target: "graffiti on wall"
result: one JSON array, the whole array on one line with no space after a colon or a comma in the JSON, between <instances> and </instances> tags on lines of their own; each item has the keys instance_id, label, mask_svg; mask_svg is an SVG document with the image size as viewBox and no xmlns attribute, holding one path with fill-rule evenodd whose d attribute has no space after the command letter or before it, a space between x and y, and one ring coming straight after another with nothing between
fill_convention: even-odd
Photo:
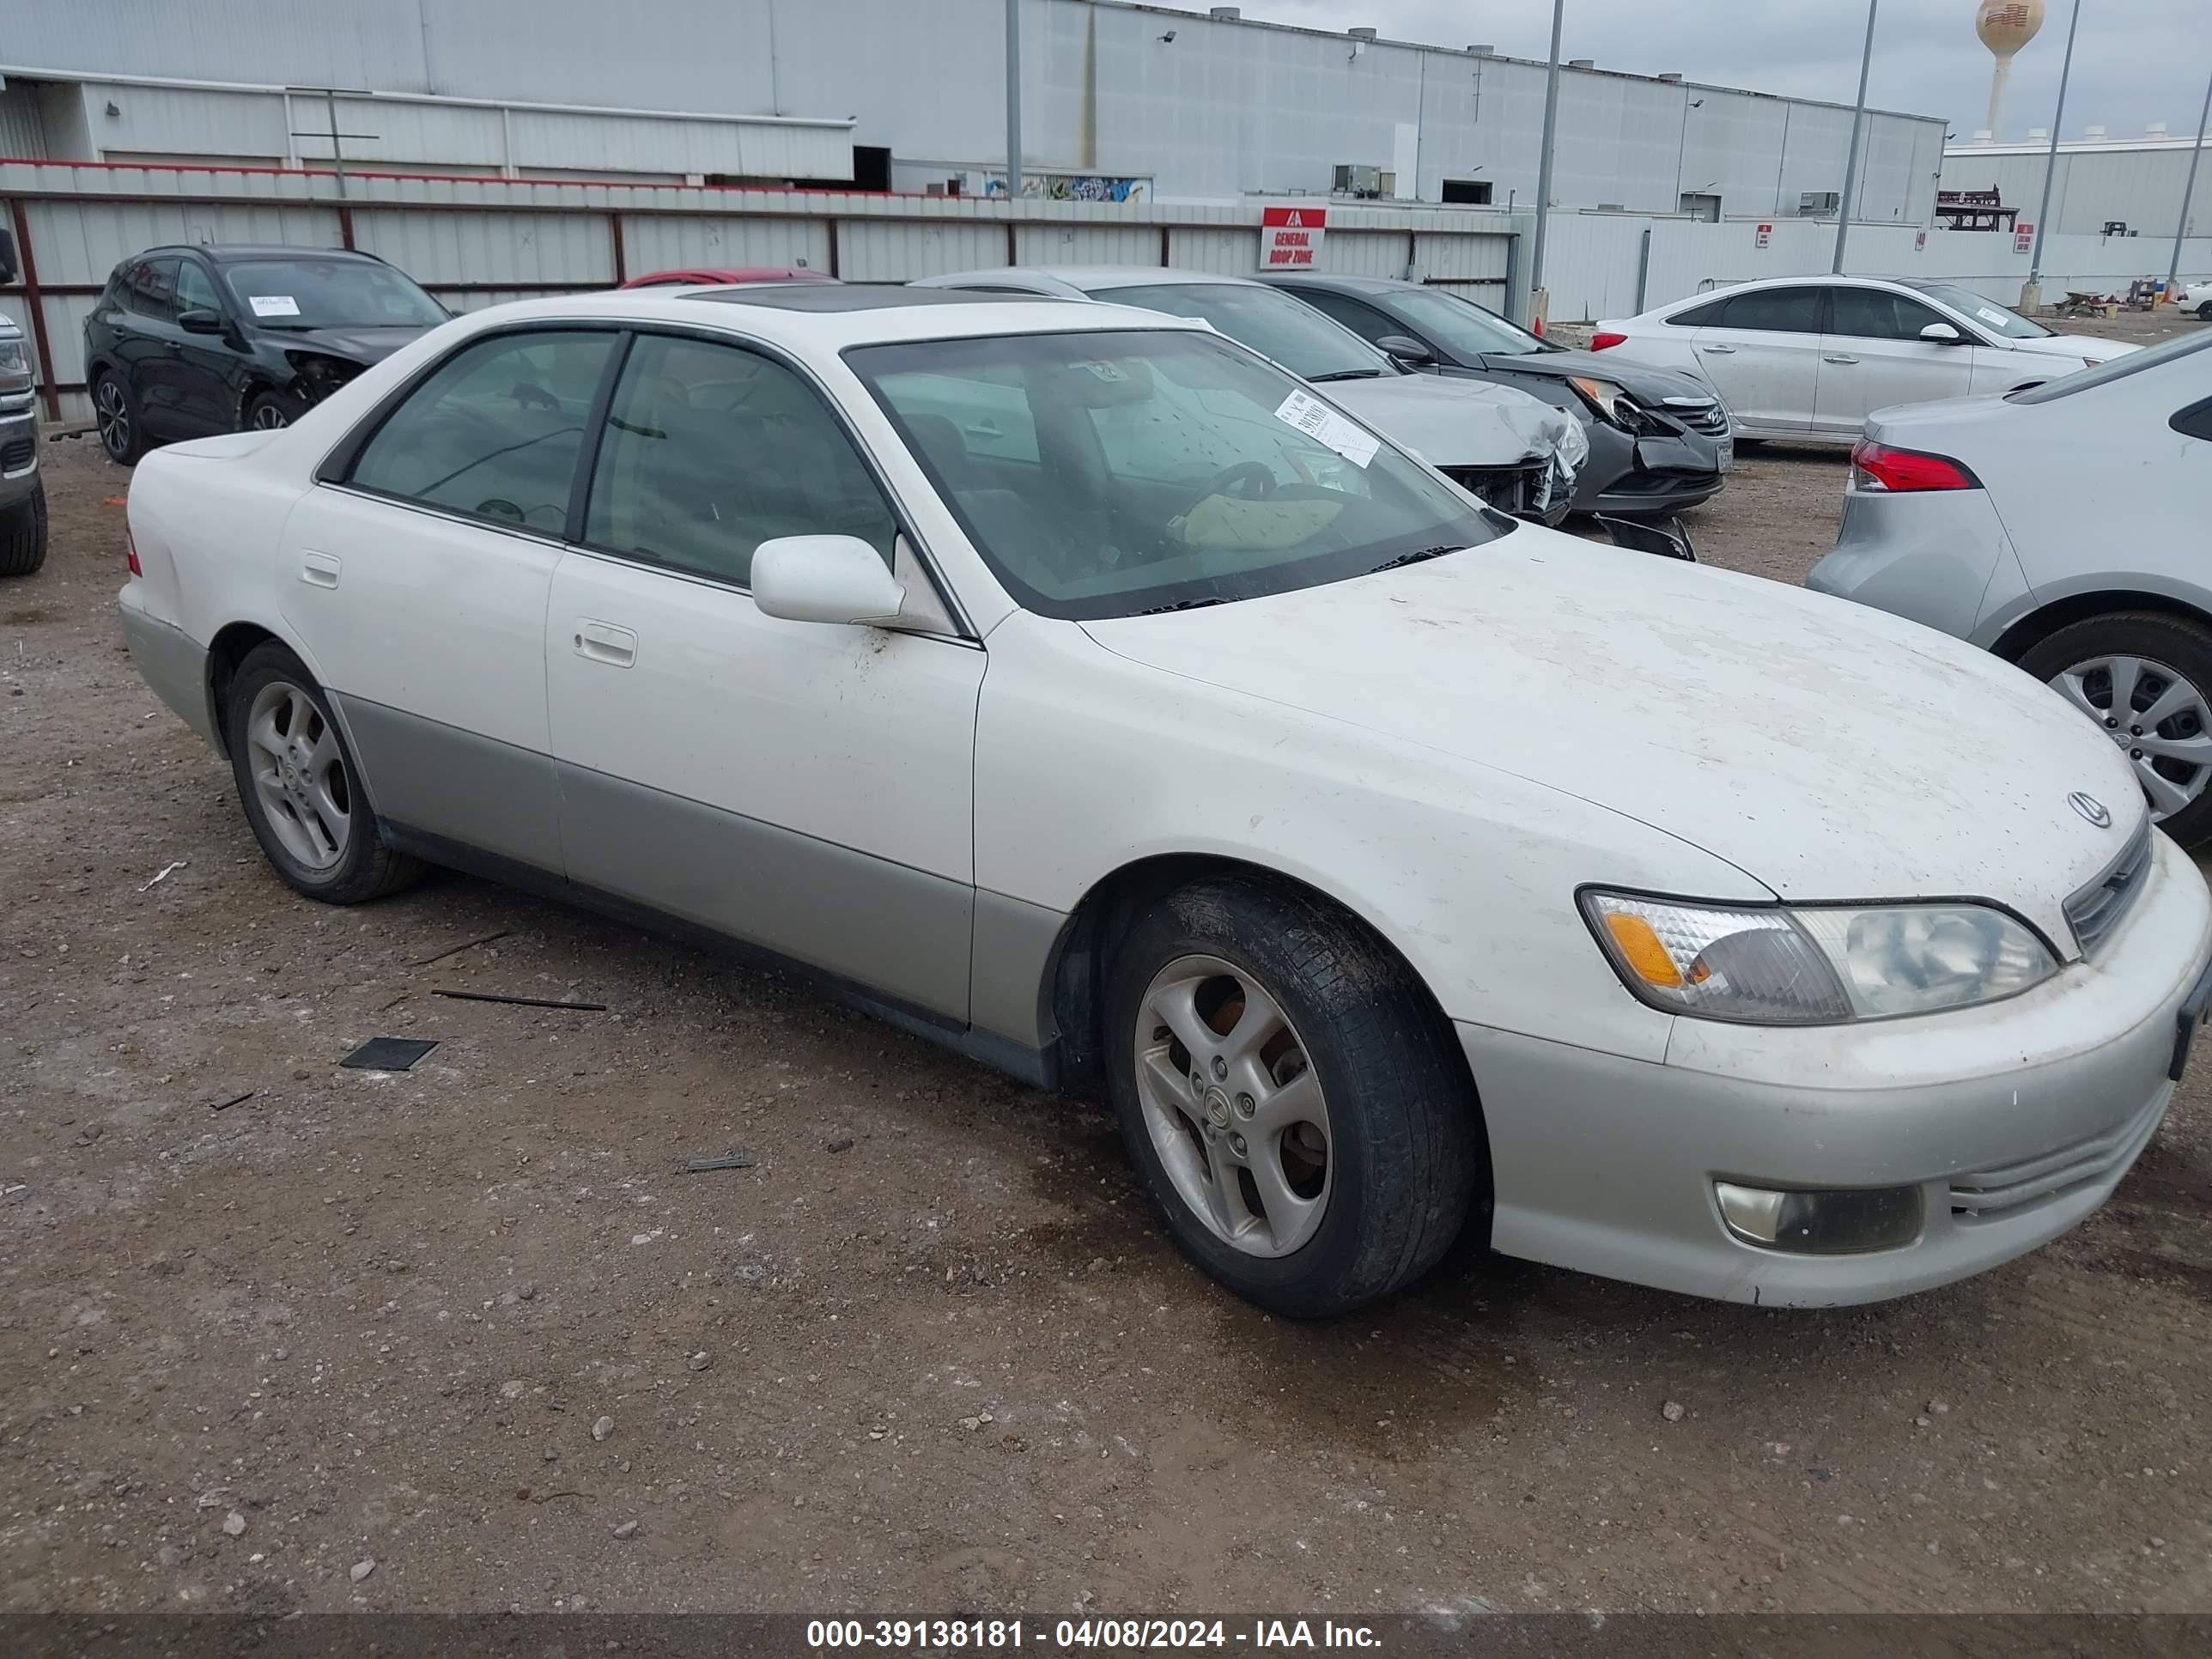
<instances>
[{"instance_id":1,"label":"graffiti on wall","mask_svg":"<svg viewBox=\"0 0 2212 1659\"><path fill-rule=\"evenodd\" d=\"M1132 203L1149 200L1152 181L1151 178L1059 173L1024 173L1021 194L1026 199L1103 203ZM1007 193L1006 179L1003 173L987 176L984 192L988 197L1004 198Z\"/></svg>"}]
</instances>

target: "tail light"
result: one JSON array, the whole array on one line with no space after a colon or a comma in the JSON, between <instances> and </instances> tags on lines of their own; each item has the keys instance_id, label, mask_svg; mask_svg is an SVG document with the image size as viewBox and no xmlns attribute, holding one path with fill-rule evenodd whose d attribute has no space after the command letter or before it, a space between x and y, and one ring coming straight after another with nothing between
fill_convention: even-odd
<instances>
[{"instance_id":1,"label":"tail light","mask_svg":"<svg viewBox=\"0 0 2212 1659\"><path fill-rule=\"evenodd\" d=\"M1601 330L1594 334L1589 349L1594 351L1609 349L1626 343L1628 337L1620 332Z\"/></svg>"},{"instance_id":2,"label":"tail light","mask_svg":"<svg viewBox=\"0 0 2212 1659\"><path fill-rule=\"evenodd\" d=\"M135 538L126 528L126 546L127 565L130 574L134 577L143 577L143 572L135 545Z\"/></svg>"},{"instance_id":3,"label":"tail light","mask_svg":"<svg viewBox=\"0 0 2212 1659\"><path fill-rule=\"evenodd\" d=\"M1889 447L1863 438L1852 448L1850 487L1856 490L1902 493L1981 489L1978 479L1961 464L1942 456Z\"/></svg>"}]
</instances>

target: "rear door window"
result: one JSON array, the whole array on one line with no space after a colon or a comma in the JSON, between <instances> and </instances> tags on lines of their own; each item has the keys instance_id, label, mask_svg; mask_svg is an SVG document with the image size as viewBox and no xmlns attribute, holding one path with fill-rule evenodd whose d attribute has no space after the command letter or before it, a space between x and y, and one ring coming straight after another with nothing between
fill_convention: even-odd
<instances>
[{"instance_id":1,"label":"rear door window","mask_svg":"<svg viewBox=\"0 0 2212 1659\"><path fill-rule=\"evenodd\" d=\"M1720 326L1746 331L1820 333L1823 289L1808 286L1759 289L1735 294L1728 298Z\"/></svg>"},{"instance_id":2,"label":"rear door window","mask_svg":"<svg viewBox=\"0 0 2212 1659\"><path fill-rule=\"evenodd\" d=\"M159 320L173 321L178 313L177 290L180 259L172 257L142 260L131 269L125 283L125 299L130 309L137 314Z\"/></svg>"}]
</instances>

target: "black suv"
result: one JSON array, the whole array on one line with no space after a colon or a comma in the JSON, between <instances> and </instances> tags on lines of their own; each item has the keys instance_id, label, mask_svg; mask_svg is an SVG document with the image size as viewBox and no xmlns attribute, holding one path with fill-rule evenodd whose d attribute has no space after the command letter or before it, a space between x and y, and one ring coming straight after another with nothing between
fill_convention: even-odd
<instances>
[{"instance_id":1,"label":"black suv","mask_svg":"<svg viewBox=\"0 0 2212 1659\"><path fill-rule=\"evenodd\" d=\"M354 252L277 246L198 246L153 248L118 265L85 324L87 374L103 446L117 462L132 464L154 443L252 428L280 428L371 365L447 319L448 313L410 278L375 257Z\"/></svg>"}]
</instances>

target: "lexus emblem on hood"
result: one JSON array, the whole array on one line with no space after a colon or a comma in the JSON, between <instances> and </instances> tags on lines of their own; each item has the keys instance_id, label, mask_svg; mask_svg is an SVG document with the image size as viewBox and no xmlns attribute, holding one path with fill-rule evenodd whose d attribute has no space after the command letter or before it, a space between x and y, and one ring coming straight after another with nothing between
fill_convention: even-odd
<instances>
[{"instance_id":1,"label":"lexus emblem on hood","mask_svg":"<svg viewBox=\"0 0 2212 1659\"><path fill-rule=\"evenodd\" d=\"M2084 793L2075 792L2067 797L2069 805L2081 817L2093 825L2100 829L2109 828L2112 822L2112 815L2103 804Z\"/></svg>"}]
</instances>

